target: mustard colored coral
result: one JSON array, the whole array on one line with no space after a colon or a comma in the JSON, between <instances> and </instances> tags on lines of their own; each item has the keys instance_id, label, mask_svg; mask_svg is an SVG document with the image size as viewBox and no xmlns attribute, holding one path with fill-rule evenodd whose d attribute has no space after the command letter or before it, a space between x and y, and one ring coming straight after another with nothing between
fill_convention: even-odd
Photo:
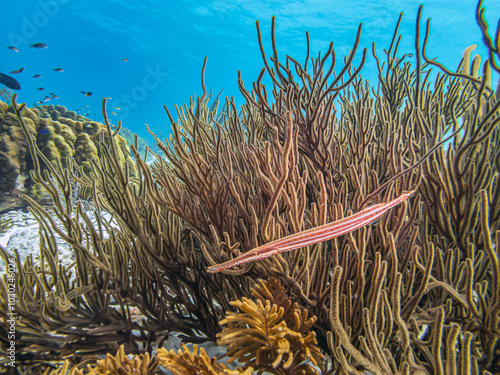
<instances>
[{"instance_id":1,"label":"mustard colored coral","mask_svg":"<svg viewBox=\"0 0 500 375\"><path fill-rule=\"evenodd\" d=\"M181 344L183 350L179 349L177 353L173 350L168 351L163 348L158 349L157 353L160 364L170 371L171 371L173 375L196 375L200 374L213 375L251 375L253 370L251 367L243 371L235 370L230 370L225 364L217 362L215 357L210 358L204 349L200 348L198 353L198 346L194 344L192 352L185 344Z\"/></svg>"},{"instance_id":2,"label":"mustard colored coral","mask_svg":"<svg viewBox=\"0 0 500 375\"><path fill-rule=\"evenodd\" d=\"M96 365L93 366L89 365L86 368L82 369L76 366L71 369L69 362L65 361L62 367L56 370L45 370L44 375L109 375L113 374L120 375L152 375L158 373L156 372L158 365L156 358L151 359L148 353L137 355L127 356L125 353L124 345L121 345L118 350L115 356L108 353L104 359L98 360Z\"/></svg>"},{"instance_id":3,"label":"mustard colored coral","mask_svg":"<svg viewBox=\"0 0 500 375\"><path fill-rule=\"evenodd\" d=\"M296 303L291 306L291 319L285 320L285 308L271 303L268 299L264 302L260 300L254 301L244 297L240 300L231 302L240 312L228 312L225 318L219 322L225 326L219 336L218 345L228 345L227 354L230 358L228 362L238 361L245 364L245 368L251 367L274 374L288 374L287 370L292 368L295 374L313 374L318 373L311 365L316 365L323 356L318 348L315 334L311 329L316 320L315 316L308 319L308 312L304 309L300 309Z\"/></svg>"}]
</instances>

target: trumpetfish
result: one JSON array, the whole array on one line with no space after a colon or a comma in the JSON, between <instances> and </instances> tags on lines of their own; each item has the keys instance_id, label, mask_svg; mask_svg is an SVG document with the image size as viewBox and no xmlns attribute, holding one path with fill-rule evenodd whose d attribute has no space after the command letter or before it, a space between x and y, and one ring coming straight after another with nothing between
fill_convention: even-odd
<instances>
[{"instance_id":1,"label":"trumpetfish","mask_svg":"<svg viewBox=\"0 0 500 375\"><path fill-rule=\"evenodd\" d=\"M212 273L217 273L236 266L250 262L265 259L280 253L294 250L338 237L365 226L375 221L392 208L406 200L415 192L410 191L388 202L372 205L356 213L336 221L296 233L268 243L258 247L231 260L215 265L207 267L207 272Z\"/></svg>"}]
</instances>

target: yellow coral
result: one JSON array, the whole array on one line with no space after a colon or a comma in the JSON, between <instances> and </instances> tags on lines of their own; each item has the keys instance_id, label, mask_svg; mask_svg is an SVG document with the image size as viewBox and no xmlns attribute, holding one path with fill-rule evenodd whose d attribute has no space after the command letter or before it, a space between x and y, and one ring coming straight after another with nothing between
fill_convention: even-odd
<instances>
[{"instance_id":1,"label":"yellow coral","mask_svg":"<svg viewBox=\"0 0 500 375\"><path fill-rule=\"evenodd\" d=\"M267 299L264 303L261 299L254 301L244 297L241 301L234 301L230 303L243 313L228 312L225 319L221 320L219 324L226 326L219 335L219 345L228 345L227 353L230 358L229 362L236 360L245 363L245 367L251 366L261 371L265 371L276 374L283 374L288 373L287 369L293 368L295 374L315 374L319 372L310 364L317 365L322 356L317 344L315 333L310 330L316 320L316 316L307 320L307 310L301 311L299 305L295 303L289 308L290 312L285 315L285 308L272 303Z\"/></svg>"},{"instance_id":2,"label":"yellow coral","mask_svg":"<svg viewBox=\"0 0 500 375\"><path fill-rule=\"evenodd\" d=\"M98 157L98 150L95 144L87 133L80 133L77 137L74 146L75 150L74 157L75 161L84 168L84 173L91 173L91 161L93 160L97 162L99 158Z\"/></svg>"},{"instance_id":3,"label":"yellow coral","mask_svg":"<svg viewBox=\"0 0 500 375\"><path fill-rule=\"evenodd\" d=\"M174 350L167 351L167 350L163 348L158 349L158 359L161 365L171 371L173 375L195 375L199 374L214 375L251 375L253 370L254 369L250 367L242 372L239 370L230 370L225 364L217 362L215 357L210 358L202 347L200 349L198 355L198 346L194 344L192 353L185 344L182 344L183 352L180 348L176 354Z\"/></svg>"},{"instance_id":4,"label":"yellow coral","mask_svg":"<svg viewBox=\"0 0 500 375\"><path fill-rule=\"evenodd\" d=\"M125 353L124 346L121 344L115 356L107 354L105 358L97 361L97 365L92 367L90 365L84 370L74 367L70 369L70 365L68 361L65 361L62 368L55 370L46 370L44 375L112 375L110 374L117 375L152 375L156 372L158 364L157 358L151 359L148 353L138 355L134 355L129 358Z\"/></svg>"},{"instance_id":5,"label":"yellow coral","mask_svg":"<svg viewBox=\"0 0 500 375\"><path fill-rule=\"evenodd\" d=\"M107 354L105 359L97 361L97 365L94 367L88 367L88 375L113 374L140 374L145 375L154 374L158 364L156 358L151 359L148 353L132 356L130 359L125 353L123 344L121 345L115 356Z\"/></svg>"}]
</instances>

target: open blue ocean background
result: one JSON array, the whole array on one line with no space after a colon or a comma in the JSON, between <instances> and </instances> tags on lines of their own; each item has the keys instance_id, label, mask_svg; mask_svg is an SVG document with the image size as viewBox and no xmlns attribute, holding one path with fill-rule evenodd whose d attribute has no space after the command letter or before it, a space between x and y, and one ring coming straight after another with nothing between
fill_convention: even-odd
<instances>
[{"instance_id":1,"label":"open blue ocean background","mask_svg":"<svg viewBox=\"0 0 500 375\"><path fill-rule=\"evenodd\" d=\"M115 123L122 119L123 125L142 136L147 134L144 124L149 124L154 131L166 135L169 127L164 104L175 114L175 105L188 104L190 95L202 95L200 75L204 57L208 57L205 79L207 90L217 93L224 89L223 95L234 96L238 105L245 103L238 89L237 74L239 70L248 89L263 67L254 21L259 20L267 54L271 56L270 37L271 16L276 16L276 38L280 56L290 55L303 63L306 53L305 31L309 31L311 39L311 57L327 50L329 42L333 40L340 70L343 56L347 55L352 47L359 23L363 23L361 44L356 61L361 57L363 47L368 47L368 59L361 74L375 84L376 66L371 51L371 42L375 42L379 54L388 47L400 12L405 14L399 31L404 35L399 52L413 54L416 16L420 1L411 0L365 1L282 1L194 0L190 1L64 0L27 0L6 2L1 6L0 72L5 73L24 67L21 74L10 74L20 82L19 101L31 105L52 92L60 98L44 103L61 105L102 122L101 103L103 97L110 98L108 109L111 120ZM432 18L428 54L452 70L457 68L465 48L474 43L479 47L473 52L485 55L480 32L475 20L476 0L424 1L422 29L427 18ZM485 0L486 17L493 31L500 16L500 1ZM46 43L47 49L29 48L33 43ZM6 46L15 46L20 52L9 50ZM80 91L91 92L92 96L84 96ZM52 71L61 67L63 72ZM32 78L39 73L41 78Z\"/></svg>"}]
</instances>

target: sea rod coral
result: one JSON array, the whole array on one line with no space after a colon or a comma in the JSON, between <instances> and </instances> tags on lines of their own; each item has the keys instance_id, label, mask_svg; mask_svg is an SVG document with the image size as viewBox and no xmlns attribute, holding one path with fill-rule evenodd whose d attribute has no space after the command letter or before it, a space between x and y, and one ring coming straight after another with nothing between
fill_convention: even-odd
<instances>
[{"instance_id":1,"label":"sea rod coral","mask_svg":"<svg viewBox=\"0 0 500 375\"><path fill-rule=\"evenodd\" d=\"M38 147L22 113L25 107L13 98L11 106L34 160L33 181L53 199L53 214L26 196L40 227L40 263L30 257L21 263L18 256L0 249L3 258L16 260L17 359L23 368L41 372L66 360L77 366L95 365L100 355L123 348L126 353L153 355L173 333L190 343L199 344L208 340L227 344L227 355L241 364L240 372L333 374L483 374L500 372L500 185L500 99L491 85L491 77L500 74L500 27L491 37L480 0L475 14L489 55L485 61L473 58L469 47L453 72L430 56L430 46L440 43L432 39L429 20L422 31L420 6L416 19L414 62L400 52L399 18L391 43L381 54L374 45L372 54L378 68L378 83L374 86L360 75L369 51L363 49L358 60L361 25L351 50L340 65L332 43L324 54L301 61L277 54L276 21L272 20L270 57L264 47L258 22L257 30L264 67L250 89L238 79L246 103L238 108L231 98L225 98L223 116L209 99L204 83L202 95L177 108L177 121L167 109L173 135L156 141L162 152L150 166L132 144L133 164L121 163L117 142L112 141L120 129L111 130L102 101L106 136L98 145L101 158L91 160L85 170L71 157L65 163L51 163ZM255 248L350 216L373 204L385 204L413 189L413 195L381 216L377 225L367 225L345 235L211 274L206 268L232 261ZM191 362L200 368L230 371L202 353L186 347L179 353L157 351L159 357L183 370ZM69 205L71 180L88 190L95 207L95 223L81 207ZM8 344L6 317L8 302L5 297L8 283L5 275L0 283L0 343L3 353ZM56 233L72 247L76 261L70 265L59 265ZM263 85L264 74L269 74L271 85ZM104 211L113 216L114 224L105 219Z\"/></svg>"}]
</instances>

